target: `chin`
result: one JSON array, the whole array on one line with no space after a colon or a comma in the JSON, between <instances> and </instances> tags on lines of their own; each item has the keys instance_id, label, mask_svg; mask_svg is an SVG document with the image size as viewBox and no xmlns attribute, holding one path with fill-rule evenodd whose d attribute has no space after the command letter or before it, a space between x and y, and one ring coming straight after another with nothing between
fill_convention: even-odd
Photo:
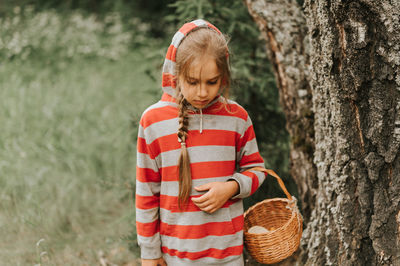
<instances>
[{"instance_id":1,"label":"chin","mask_svg":"<svg viewBox=\"0 0 400 266\"><path fill-rule=\"evenodd\" d=\"M194 102L190 103L193 104L191 105L197 108L201 108L205 106L210 102L208 101L207 101L203 103Z\"/></svg>"}]
</instances>

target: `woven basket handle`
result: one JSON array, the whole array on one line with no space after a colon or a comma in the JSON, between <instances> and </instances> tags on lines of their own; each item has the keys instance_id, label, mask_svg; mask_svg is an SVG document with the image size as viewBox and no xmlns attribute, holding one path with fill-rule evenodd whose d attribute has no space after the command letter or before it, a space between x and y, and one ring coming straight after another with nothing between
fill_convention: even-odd
<instances>
[{"instance_id":1,"label":"woven basket handle","mask_svg":"<svg viewBox=\"0 0 400 266\"><path fill-rule=\"evenodd\" d=\"M292 200L292 197L286 188L283 181L281 179L274 171L270 169L266 169L262 167L255 167L245 170L247 171L251 170L260 171L266 173L275 177L277 180L281 188L286 195L289 200Z\"/></svg>"}]
</instances>

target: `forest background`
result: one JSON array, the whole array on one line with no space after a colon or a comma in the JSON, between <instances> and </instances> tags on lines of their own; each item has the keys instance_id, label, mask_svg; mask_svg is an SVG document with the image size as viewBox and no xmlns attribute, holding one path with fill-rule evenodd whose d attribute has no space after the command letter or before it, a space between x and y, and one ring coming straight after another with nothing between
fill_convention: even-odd
<instances>
[{"instance_id":1,"label":"forest background","mask_svg":"<svg viewBox=\"0 0 400 266\"><path fill-rule=\"evenodd\" d=\"M230 37L231 60L233 79L231 97L247 109L254 123L259 147L267 166L280 174L292 194L297 195L296 186L289 176L289 136L285 128L285 119L279 104L279 97L271 67L266 57L265 44L245 5L240 1L189 0L185 1L71 0L64 1L44 0L4 0L0 6L0 169L0 265L107 265L135 265L139 253L136 241L133 195L134 196L137 124L144 109L161 97L161 68L167 48L175 31L185 22L198 18L205 18ZM267 180L259 191L245 201L246 207L264 199L283 195L273 180Z\"/></svg>"}]
</instances>

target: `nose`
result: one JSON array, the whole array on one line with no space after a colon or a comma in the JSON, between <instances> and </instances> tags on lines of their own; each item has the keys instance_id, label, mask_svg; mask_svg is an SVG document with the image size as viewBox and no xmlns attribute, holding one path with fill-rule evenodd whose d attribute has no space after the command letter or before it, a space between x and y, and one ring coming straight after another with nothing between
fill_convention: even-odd
<instances>
[{"instance_id":1,"label":"nose","mask_svg":"<svg viewBox=\"0 0 400 266\"><path fill-rule=\"evenodd\" d=\"M198 87L198 92L197 90L198 97L202 99L207 97L208 95L208 89L206 84L200 83Z\"/></svg>"}]
</instances>

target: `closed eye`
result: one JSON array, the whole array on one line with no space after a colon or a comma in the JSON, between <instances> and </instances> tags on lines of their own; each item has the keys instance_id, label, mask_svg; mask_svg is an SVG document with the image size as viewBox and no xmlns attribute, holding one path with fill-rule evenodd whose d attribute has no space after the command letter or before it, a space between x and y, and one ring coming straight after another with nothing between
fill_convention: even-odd
<instances>
[{"instance_id":1,"label":"closed eye","mask_svg":"<svg viewBox=\"0 0 400 266\"><path fill-rule=\"evenodd\" d=\"M187 80L187 83L192 86L197 85L198 83L198 81L196 80ZM212 85L213 85L217 84L218 80L219 79L214 79L216 80L211 80L207 81L207 84Z\"/></svg>"}]
</instances>

